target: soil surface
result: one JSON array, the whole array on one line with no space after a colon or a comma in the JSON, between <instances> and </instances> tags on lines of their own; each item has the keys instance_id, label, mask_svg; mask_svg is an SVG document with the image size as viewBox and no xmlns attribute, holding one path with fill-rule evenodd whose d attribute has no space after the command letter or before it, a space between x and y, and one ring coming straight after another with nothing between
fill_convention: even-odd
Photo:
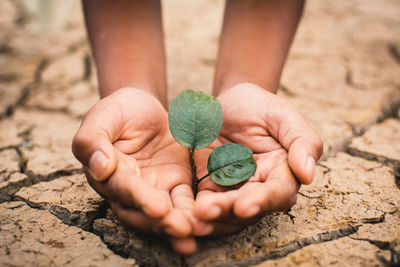
<instances>
[{"instance_id":1,"label":"soil surface","mask_svg":"<svg viewBox=\"0 0 400 267\"><path fill-rule=\"evenodd\" d=\"M279 94L295 105L324 140L324 155L317 167L315 180L311 186L301 186L296 205L288 212L270 214L257 223L236 234L221 238L201 238L196 254L184 257L173 252L167 242L156 236L147 236L125 228L119 222L103 200L87 183L79 163L70 152L71 140L85 112L98 100L96 74L86 37L78 1L70 14L64 32L32 34L32 19L17 1L0 0L0 266L250 266L398 266L400 257L400 29L400 6L398 0L309 1L293 45L283 74ZM221 26L224 4L223 0L199 0L189 1L169 0L163 2L167 54L168 58L169 101L186 88L210 92L219 31Z\"/></svg>"}]
</instances>

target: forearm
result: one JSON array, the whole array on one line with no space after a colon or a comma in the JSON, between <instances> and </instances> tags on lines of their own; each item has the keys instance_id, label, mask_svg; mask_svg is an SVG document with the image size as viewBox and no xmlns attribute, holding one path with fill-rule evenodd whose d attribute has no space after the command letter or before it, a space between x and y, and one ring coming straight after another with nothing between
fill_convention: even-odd
<instances>
[{"instance_id":1,"label":"forearm","mask_svg":"<svg viewBox=\"0 0 400 267\"><path fill-rule=\"evenodd\" d=\"M275 93L278 88L280 78L285 60L298 24L303 8L304 0L227 0L223 26L220 39L217 63L214 81L214 94L217 95L224 90L237 84L246 82L253 83L267 90Z\"/></svg>"},{"instance_id":2,"label":"forearm","mask_svg":"<svg viewBox=\"0 0 400 267\"><path fill-rule=\"evenodd\" d=\"M165 53L164 49L160 2L156 0L141 1L137 0L83 0L83 6L88 33L98 73L100 96L104 97L123 87L135 87L147 91L157 97L165 106L166 100L166 86Z\"/></svg>"}]
</instances>

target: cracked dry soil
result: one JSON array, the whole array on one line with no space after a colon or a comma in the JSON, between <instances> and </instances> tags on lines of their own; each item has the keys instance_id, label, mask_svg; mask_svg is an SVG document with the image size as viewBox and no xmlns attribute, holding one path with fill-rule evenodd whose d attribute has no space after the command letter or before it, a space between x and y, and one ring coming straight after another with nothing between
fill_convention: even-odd
<instances>
[{"instance_id":1,"label":"cracked dry soil","mask_svg":"<svg viewBox=\"0 0 400 267\"><path fill-rule=\"evenodd\" d=\"M309 1L286 65L279 94L297 107L324 140L325 150L322 161L318 164L314 184L301 187L296 205L288 212L270 214L257 223L236 234L221 238L199 238L199 250L195 254L183 257L174 253L165 241L156 236L147 236L125 228L118 221L107 205L88 185L79 165L70 152L70 142L85 112L98 100L96 75L86 38L79 3L75 6L69 17L65 32L34 35L27 30L31 22L25 12L12 0L0 0L0 266L136 266L397 266L400 255L400 173L400 56L400 6L396 0ZM195 88L210 91L218 37L224 4L222 0L186 1L171 0L164 2L164 20L169 72L169 99L173 99L183 88Z\"/></svg>"}]
</instances>

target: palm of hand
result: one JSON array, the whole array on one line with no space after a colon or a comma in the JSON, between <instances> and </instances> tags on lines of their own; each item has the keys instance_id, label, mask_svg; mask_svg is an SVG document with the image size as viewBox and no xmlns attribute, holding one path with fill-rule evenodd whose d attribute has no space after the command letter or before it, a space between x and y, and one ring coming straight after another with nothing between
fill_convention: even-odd
<instances>
[{"instance_id":1,"label":"palm of hand","mask_svg":"<svg viewBox=\"0 0 400 267\"><path fill-rule=\"evenodd\" d=\"M154 97L140 91L131 89L123 89L99 102L88 114L86 120L95 120L99 118L106 121L110 118L112 127L106 130L113 145L116 157L117 165L110 178L104 183L97 182L86 172L90 183L98 192L106 198L119 218L127 224L144 231L162 233L162 224L173 227L176 235L187 235L191 230L190 224L186 218L193 205L194 200L191 191L191 170L188 151L174 140L169 131L166 111ZM100 111L103 116L98 116Z\"/></svg>"},{"instance_id":2,"label":"palm of hand","mask_svg":"<svg viewBox=\"0 0 400 267\"><path fill-rule=\"evenodd\" d=\"M260 216L268 212L288 209L295 203L298 184L289 168L287 151L283 147L271 133L276 130L276 122L267 120L270 108L279 108L278 103L271 101L271 95L260 89L249 86L242 90L231 91L223 94L219 97L223 110L224 120L220 135L216 141L209 147L200 151L196 159L199 164L199 177L207 173L206 166L207 158L214 148L225 143L238 143L249 147L253 152L257 168L255 174L248 180L235 187L223 187L215 184L207 179L199 184L199 192L197 200L199 204L196 213L202 219L214 220L216 229L221 233L236 231L250 223L254 222ZM205 211L210 211L214 205L214 210L220 210L214 213Z\"/></svg>"},{"instance_id":3,"label":"palm of hand","mask_svg":"<svg viewBox=\"0 0 400 267\"><path fill-rule=\"evenodd\" d=\"M173 208L174 204L171 199L170 191L172 195L180 187L186 185L190 188L191 182L191 170L188 151L177 143L170 134L167 119L166 110L148 105L148 111L141 109L146 114L146 118L136 116L137 120L125 119L120 138L113 144L118 152L119 157L118 162L125 163L132 173L152 187L156 189L164 196L164 201ZM130 118L136 114L132 114Z\"/></svg>"}]
</instances>

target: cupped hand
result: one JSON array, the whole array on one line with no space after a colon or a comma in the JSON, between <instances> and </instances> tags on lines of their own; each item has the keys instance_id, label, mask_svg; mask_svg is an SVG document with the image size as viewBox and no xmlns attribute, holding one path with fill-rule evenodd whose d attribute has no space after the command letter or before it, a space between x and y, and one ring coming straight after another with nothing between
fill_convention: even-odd
<instances>
[{"instance_id":1,"label":"cupped hand","mask_svg":"<svg viewBox=\"0 0 400 267\"><path fill-rule=\"evenodd\" d=\"M157 99L151 95L138 89L132 88L125 88L119 90L98 102L87 114L74 138L72 148L74 154L83 165L88 181L93 188L107 200L119 219L129 226L141 231L167 235L176 251L183 254L193 253L196 248L195 240L191 236L194 232L206 234L208 230L206 225L196 221L192 214L194 201L191 184L191 169L188 150L177 143L170 134L167 117L167 112Z\"/></svg>"},{"instance_id":2,"label":"cupped hand","mask_svg":"<svg viewBox=\"0 0 400 267\"><path fill-rule=\"evenodd\" d=\"M201 177L207 173L206 165L208 156L214 148L225 143L238 143L249 147L253 152L257 168L255 174L248 180L236 186L230 187L219 186L207 179L200 183L194 211L195 216L202 220L212 222L214 235L221 235L237 231L255 222L264 215L276 211L285 211L295 204L299 183L308 184L312 182L316 162L322 154L322 141L301 116L289 103L277 96L264 90L256 85L247 83L238 85L221 93L218 97L223 109L223 125L218 139L209 147L197 152L196 161L198 165L198 176Z\"/></svg>"}]
</instances>

